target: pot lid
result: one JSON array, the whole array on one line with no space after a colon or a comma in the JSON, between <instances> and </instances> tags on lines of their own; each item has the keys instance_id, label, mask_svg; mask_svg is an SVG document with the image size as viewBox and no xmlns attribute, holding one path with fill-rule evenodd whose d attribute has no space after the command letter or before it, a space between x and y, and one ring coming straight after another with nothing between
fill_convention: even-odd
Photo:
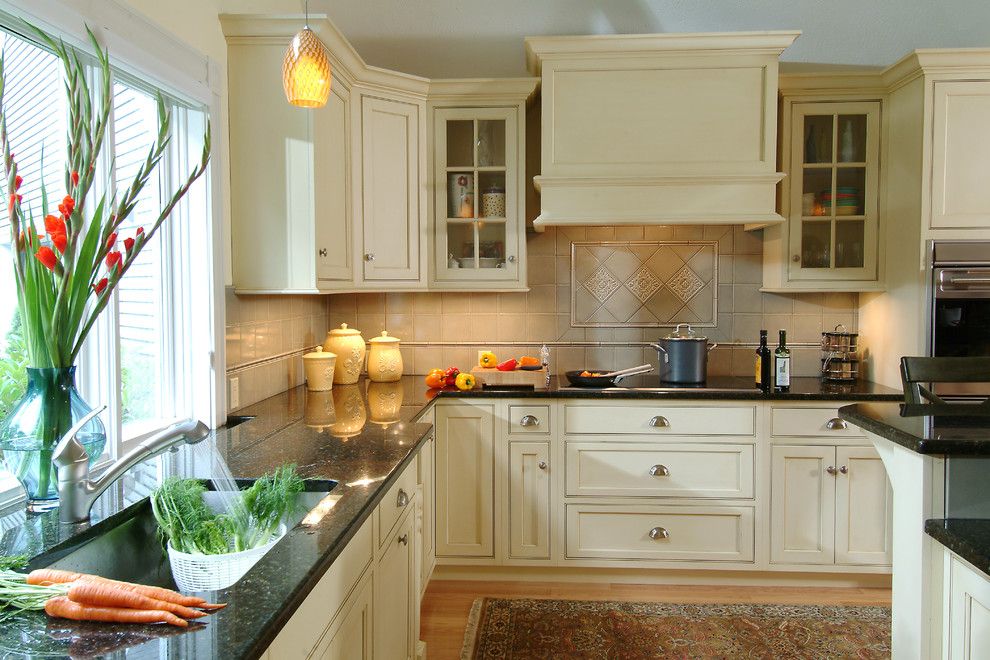
<instances>
[{"instance_id":1,"label":"pot lid","mask_svg":"<svg viewBox=\"0 0 990 660\"><path fill-rule=\"evenodd\" d=\"M822 332L822 335L828 337L858 337L858 333L848 332L843 324L839 324L835 326L834 331L826 331Z\"/></svg>"},{"instance_id":2,"label":"pot lid","mask_svg":"<svg viewBox=\"0 0 990 660\"><path fill-rule=\"evenodd\" d=\"M672 332L664 337L662 338L665 340L690 340L707 342L708 337L697 335L692 327L688 324L678 324Z\"/></svg>"},{"instance_id":3,"label":"pot lid","mask_svg":"<svg viewBox=\"0 0 990 660\"><path fill-rule=\"evenodd\" d=\"M336 354L328 351L324 351L322 346L316 346L313 352L307 353L302 356L304 360L324 360L336 358Z\"/></svg>"},{"instance_id":4,"label":"pot lid","mask_svg":"<svg viewBox=\"0 0 990 660\"><path fill-rule=\"evenodd\" d=\"M397 343L401 340L396 337L389 336L387 331L383 330L380 336L375 337L369 340L369 343L377 344L386 343Z\"/></svg>"},{"instance_id":5,"label":"pot lid","mask_svg":"<svg viewBox=\"0 0 990 660\"><path fill-rule=\"evenodd\" d=\"M347 323L342 323L340 328L334 329L327 333L331 336L350 336L361 335L360 331L352 328L349 328Z\"/></svg>"}]
</instances>

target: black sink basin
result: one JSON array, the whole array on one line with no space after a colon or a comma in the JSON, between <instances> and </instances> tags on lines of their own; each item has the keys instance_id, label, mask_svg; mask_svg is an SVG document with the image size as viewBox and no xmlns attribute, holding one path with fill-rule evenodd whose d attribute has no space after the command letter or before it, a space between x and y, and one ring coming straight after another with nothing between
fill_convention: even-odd
<instances>
[{"instance_id":1,"label":"black sink basin","mask_svg":"<svg viewBox=\"0 0 990 660\"><path fill-rule=\"evenodd\" d=\"M30 568L50 567L99 575L108 578L176 589L169 563L158 534L158 527L153 515L149 499L145 499L95 525L85 532L37 557L31 563ZM290 530L337 485L330 480L306 480L304 492L300 494L300 510L286 521ZM237 480L238 487L242 489L251 485L254 480ZM212 487L211 482L205 482L208 488Z\"/></svg>"}]
</instances>

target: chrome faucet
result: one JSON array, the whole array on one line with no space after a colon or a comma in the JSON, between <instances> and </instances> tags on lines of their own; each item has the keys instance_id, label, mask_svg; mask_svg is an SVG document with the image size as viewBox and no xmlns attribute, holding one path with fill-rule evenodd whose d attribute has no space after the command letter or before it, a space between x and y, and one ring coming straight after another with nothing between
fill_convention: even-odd
<instances>
[{"instance_id":1,"label":"chrome faucet","mask_svg":"<svg viewBox=\"0 0 990 660\"><path fill-rule=\"evenodd\" d=\"M205 439L210 433L210 429L200 421L189 419L175 423L149 436L107 468L99 478L91 480L89 476L89 454L75 436L94 417L104 411L104 407L92 412L82 419L60 440L53 453L53 461L57 468L57 485L59 493L59 518L62 523L81 523L89 520L91 508L98 497L117 479L135 465L173 447L182 441L192 444Z\"/></svg>"}]
</instances>

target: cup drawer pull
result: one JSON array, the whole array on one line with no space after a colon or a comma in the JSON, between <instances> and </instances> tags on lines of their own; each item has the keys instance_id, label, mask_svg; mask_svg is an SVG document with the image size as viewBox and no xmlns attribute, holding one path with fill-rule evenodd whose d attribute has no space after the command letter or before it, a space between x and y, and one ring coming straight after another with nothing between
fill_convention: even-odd
<instances>
[{"instance_id":1,"label":"cup drawer pull","mask_svg":"<svg viewBox=\"0 0 990 660\"><path fill-rule=\"evenodd\" d=\"M844 430L848 429L848 425L846 421L836 417L828 420L825 425L826 429L831 430Z\"/></svg>"},{"instance_id":2,"label":"cup drawer pull","mask_svg":"<svg viewBox=\"0 0 990 660\"><path fill-rule=\"evenodd\" d=\"M535 427L539 426L540 422L538 418L533 415L527 414L522 417L519 422L520 426L525 427Z\"/></svg>"},{"instance_id":3,"label":"cup drawer pull","mask_svg":"<svg viewBox=\"0 0 990 660\"><path fill-rule=\"evenodd\" d=\"M396 506L401 508L407 506L409 502L409 496L403 489L399 489L397 497Z\"/></svg>"},{"instance_id":4,"label":"cup drawer pull","mask_svg":"<svg viewBox=\"0 0 990 660\"><path fill-rule=\"evenodd\" d=\"M663 416L659 415L651 418L649 422L649 427L660 428L668 428L670 425L669 420Z\"/></svg>"},{"instance_id":5,"label":"cup drawer pull","mask_svg":"<svg viewBox=\"0 0 990 660\"><path fill-rule=\"evenodd\" d=\"M668 539L670 537L670 533L665 528L661 527L653 527L649 532L649 537L654 540L664 539Z\"/></svg>"},{"instance_id":6,"label":"cup drawer pull","mask_svg":"<svg viewBox=\"0 0 990 660\"><path fill-rule=\"evenodd\" d=\"M649 471L650 476L660 476L665 477L670 475L670 470L666 466L661 464L657 464L652 466Z\"/></svg>"}]
</instances>

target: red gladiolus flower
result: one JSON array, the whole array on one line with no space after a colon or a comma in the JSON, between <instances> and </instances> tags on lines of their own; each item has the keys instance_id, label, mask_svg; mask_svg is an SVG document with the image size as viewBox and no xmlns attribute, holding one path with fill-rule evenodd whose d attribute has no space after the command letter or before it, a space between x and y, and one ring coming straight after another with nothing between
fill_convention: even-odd
<instances>
[{"instance_id":1,"label":"red gladiolus flower","mask_svg":"<svg viewBox=\"0 0 990 660\"><path fill-rule=\"evenodd\" d=\"M125 238L123 242L124 243L125 251L129 255L135 243L135 238Z\"/></svg>"},{"instance_id":2,"label":"red gladiolus flower","mask_svg":"<svg viewBox=\"0 0 990 660\"><path fill-rule=\"evenodd\" d=\"M43 246L35 253L35 257L47 268L54 273L58 261L57 257L50 247Z\"/></svg>"},{"instance_id":3,"label":"red gladiolus flower","mask_svg":"<svg viewBox=\"0 0 990 660\"><path fill-rule=\"evenodd\" d=\"M106 259L106 266L108 271L113 272L114 268L119 269L121 263L122 257L121 253L118 251L113 251L108 253Z\"/></svg>"},{"instance_id":4,"label":"red gladiolus flower","mask_svg":"<svg viewBox=\"0 0 990 660\"><path fill-rule=\"evenodd\" d=\"M22 195L16 194L11 194L9 200L8 213L11 214L13 213L14 206L20 202L22 198Z\"/></svg>"},{"instance_id":5,"label":"red gladiolus flower","mask_svg":"<svg viewBox=\"0 0 990 660\"><path fill-rule=\"evenodd\" d=\"M52 215L47 215L44 220L47 233L53 244L60 253L64 254L67 244L67 238L66 225L63 219Z\"/></svg>"},{"instance_id":6,"label":"red gladiolus flower","mask_svg":"<svg viewBox=\"0 0 990 660\"><path fill-rule=\"evenodd\" d=\"M116 242L117 238L117 232L112 232L109 236L107 240L107 244L106 246L108 250L113 248Z\"/></svg>"},{"instance_id":7,"label":"red gladiolus flower","mask_svg":"<svg viewBox=\"0 0 990 660\"><path fill-rule=\"evenodd\" d=\"M144 232L143 227L138 227L136 231L135 236L143 236L144 234Z\"/></svg>"},{"instance_id":8,"label":"red gladiolus flower","mask_svg":"<svg viewBox=\"0 0 990 660\"><path fill-rule=\"evenodd\" d=\"M108 279L105 277L96 282L93 286L96 295L100 295L106 288L108 284Z\"/></svg>"},{"instance_id":9,"label":"red gladiolus flower","mask_svg":"<svg viewBox=\"0 0 990 660\"><path fill-rule=\"evenodd\" d=\"M74 199L68 195L63 198L62 203L57 206L59 210L63 216L67 217L71 216L75 203Z\"/></svg>"},{"instance_id":10,"label":"red gladiolus flower","mask_svg":"<svg viewBox=\"0 0 990 660\"><path fill-rule=\"evenodd\" d=\"M79 184L79 173L76 171L72 171L71 174L71 180L74 186Z\"/></svg>"},{"instance_id":11,"label":"red gladiolus flower","mask_svg":"<svg viewBox=\"0 0 990 660\"><path fill-rule=\"evenodd\" d=\"M23 178L19 175L16 175L15 178L14 185L14 189L15 191L19 189L23 182Z\"/></svg>"}]
</instances>

